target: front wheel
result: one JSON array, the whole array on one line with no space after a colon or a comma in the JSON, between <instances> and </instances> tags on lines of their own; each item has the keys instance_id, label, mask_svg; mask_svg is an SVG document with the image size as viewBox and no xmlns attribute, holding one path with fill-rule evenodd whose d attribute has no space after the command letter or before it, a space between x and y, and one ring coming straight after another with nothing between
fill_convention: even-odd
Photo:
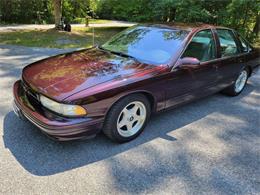
<instances>
[{"instance_id":1,"label":"front wheel","mask_svg":"<svg viewBox=\"0 0 260 195\"><path fill-rule=\"evenodd\" d=\"M121 143L133 140L143 131L150 116L151 112L151 107L149 102L145 96L141 94L135 94L126 97L118 101L111 109L107 115L103 129L104 134L112 140L117 142L121 142Z\"/></svg>"},{"instance_id":2,"label":"front wheel","mask_svg":"<svg viewBox=\"0 0 260 195\"><path fill-rule=\"evenodd\" d=\"M249 73L248 69L244 69L240 72L239 76L238 76L233 84L224 90L223 89L223 93L231 96L236 96L240 94L243 90L246 84L248 79Z\"/></svg>"}]
</instances>

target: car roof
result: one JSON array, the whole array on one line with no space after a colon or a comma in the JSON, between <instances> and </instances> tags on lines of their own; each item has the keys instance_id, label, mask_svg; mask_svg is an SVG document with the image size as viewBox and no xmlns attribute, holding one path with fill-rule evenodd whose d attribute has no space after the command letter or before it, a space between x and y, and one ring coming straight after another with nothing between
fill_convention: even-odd
<instances>
[{"instance_id":1,"label":"car roof","mask_svg":"<svg viewBox=\"0 0 260 195\"><path fill-rule=\"evenodd\" d=\"M195 31L207 28L219 28L230 29L222 26L218 26L209 24L201 23L185 23L169 22L165 22L163 23L154 23L144 24L144 26L149 26L169 28L173 29L177 29L189 31Z\"/></svg>"}]
</instances>

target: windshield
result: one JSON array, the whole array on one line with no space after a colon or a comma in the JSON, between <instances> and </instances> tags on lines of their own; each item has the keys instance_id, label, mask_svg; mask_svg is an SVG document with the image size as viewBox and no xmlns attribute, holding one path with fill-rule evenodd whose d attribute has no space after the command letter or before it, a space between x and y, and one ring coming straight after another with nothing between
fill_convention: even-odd
<instances>
[{"instance_id":1,"label":"windshield","mask_svg":"<svg viewBox=\"0 0 260 195\"><path fill-rule=\"evenodd\" d=\"M116 35L106 43L102 45L102 48L113 52L125 54L126 56L130 56L135 58L145 63L158 64L164 64L168 63L173 55L180 47L184 39L187 35L188 31L181 30L177 29L171 29L166 27L144 26L135 26L130 28L129 28Z\"/></svg>"}]
</instances>

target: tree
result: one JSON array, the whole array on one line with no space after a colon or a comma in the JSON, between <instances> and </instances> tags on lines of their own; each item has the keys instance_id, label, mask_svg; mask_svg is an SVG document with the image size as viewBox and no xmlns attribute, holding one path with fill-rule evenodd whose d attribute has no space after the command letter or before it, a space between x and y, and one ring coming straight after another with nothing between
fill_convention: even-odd
<instances>
[{"instance_id":1,"label":"tree","mask_svg":"<svg viewBox=\"0 0 260 195\"><path fill-rule=\"evenodd\" d=\"M260 29L260 15L258 12L258 16L257 14L255 24L253 30L253 35L257 37L259 33Z\"/></svg>"},{"instance_id":2,"label":"tree","mask_svg":"<svg viewBox=\"0 0 260 195\"><path fill-rule=\"evenodd\" d=\"M54 15L55 23L55 27L56 29L60 29L60 23L62 15L62 0L52 0L53 6Z\"/></svg>"},{"instance_id":3,"label":"tree","mask_svg":"<svg viewBox=\"0 0 260 195\"><path fill-rule=\"evenodd\" d=\"M84 18L88 15L93 16L93 15L91 12L90 4L90 0L63 0L62 3L62 16L65 17L66 21L70 21L69 22L73 21L77 18ZM92 1L92 6L96 5L93 2Z\"/></svg>"},{"instance_id":4,"label":"tree","mask_svg":"<svg viewBox=\"0 0 260 195\"><path fill-rule=\"evenodd\" d=\"M38 24L45 23L53 23L51 11L50 0L0 0L0 23L21 23L25 24L40 23Z\"/></svg>"},{"instance_id":5,"label":"tree","mask_svg":"<svg viewBox=\"0 0 260 195\"><path fill-rule=\"evenodd\" d=\"M112 19L139 22L188 22L186 23L200 22L225 26L236 29L243 35L252 41L259 40L260 12L260 0L0 0L0 23L53 23L55 18L55 27L59 29L62 15L69 22L84 22L84 18L88 15L92 17L98 17L104 19Z\"/></svg>"}]
</instances>

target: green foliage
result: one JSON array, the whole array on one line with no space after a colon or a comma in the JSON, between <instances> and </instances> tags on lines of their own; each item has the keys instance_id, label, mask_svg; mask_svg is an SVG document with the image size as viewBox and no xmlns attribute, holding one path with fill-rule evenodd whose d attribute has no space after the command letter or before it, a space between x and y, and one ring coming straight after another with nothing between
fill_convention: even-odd
<instances>
[{"instance_id":1,"label":"green foliage","mask_svg":"<svg viewBox=\"0 0 260 195\"><path fill-rule=\"evenodd\" d=\"M62 13L63 17L65 17L70 23L73 19L74 20L77 18L85 18L85 16L90 14L91 16L90 3L88 0L63 0L62 5Z\"/></svg>"},{"instance_id":2,"label":"green foliage","mask_svg":"<svg viewBox=\"0 0 260 195\"><path fill-rule=\"evenodd\" d=\"M98 16L102 18L133 21L138 22L167 22L171 21L191 23L196 22L200 22L231 27L237 30L246 37L252 40L259 35L260 0L102 0L97 2L97 7L96 11Z\"/></svg>"},{"instance_id":3,"label":"green foliage","mask_svg":"<svg viewBox=\"0 0 260 195\"><path fill-rule=\"evenodd\" d=\"M38 24L45 23L54 23L52 0L0 0L0 23L40 23ZM62 0L62 14L68 21L72 21L76 18L83 17L83 18L88 14L92 14L90 7L90 1L86 0Z\"/></svg>"},{"instance_id":4,"label":"green foliage","mask_svg":"<svg viewBox=\"0 0 260 195\"><path fill-rule=\"evenodd\" d=\"M252 36L255 36L250 33L253 31L254 26L259 18L260 10L260 1L258 0L254 1L240 0L233 0L227 7L227 16L229 16L225 18L224 25L231 26L235 29L239 31L245 36L247 36L247 38L252 38Z\"/></svg>"},{"instance_id":5,"label":"green foliage","mask_svg":"<svg viewBox=\"0 0 260 195\"><path fill-rule=\"evenodd\" d=\"M51 6L50 5L49 0L0 0L0 23L41 23L52 22L51 10Z\"/></svg>"},{"instance_id":6,"label":"green foliage","mask_svg":"<svg viewBox=\"0 0 260 195\"><path fill-rule=\"evenodd\" d=\"M171 21L192 23L195 22L200 22L226 26L234 28L252 40L258 37L260 25L260 0L62 0L62 14L68 22L84 23L84 18L88 15L94 18L111 19L132 21L139 22L167 22ZM51 0L0 0L0 23L53 23L52 7Z\"/></svg>"}]
</instances>

